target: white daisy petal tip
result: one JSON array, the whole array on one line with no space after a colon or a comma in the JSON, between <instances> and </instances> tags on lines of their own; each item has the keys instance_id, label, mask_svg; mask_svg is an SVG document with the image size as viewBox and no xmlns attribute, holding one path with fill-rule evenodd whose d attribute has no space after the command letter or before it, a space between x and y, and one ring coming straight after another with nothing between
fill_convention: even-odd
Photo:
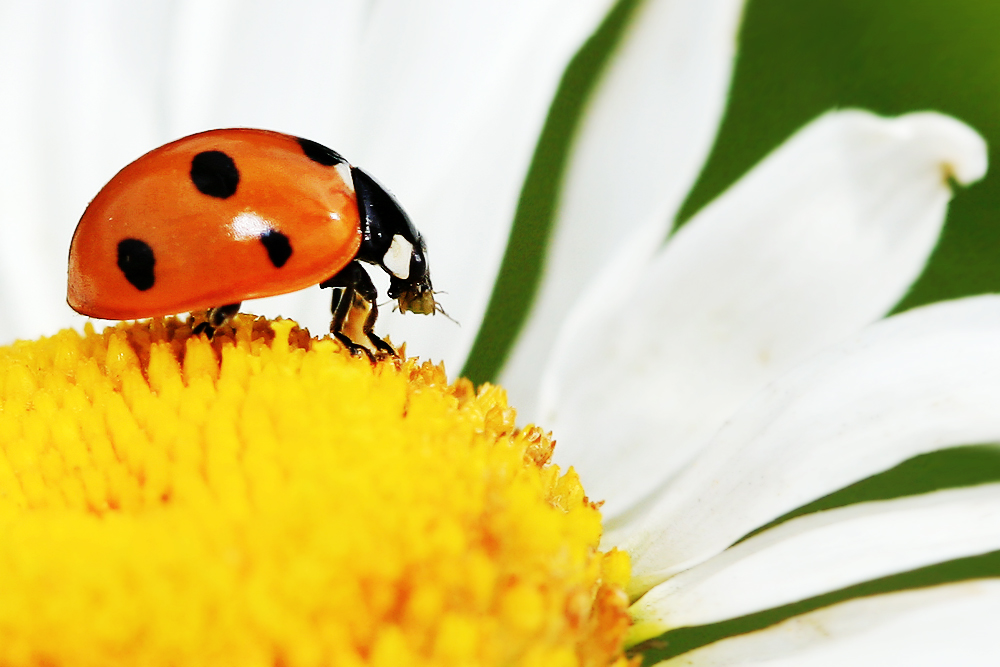
<instances>
[{"instance_id":1,"label":"white daisy petal tip","mask_svg":"<svg viewBox=\"0 0 1000 667\"><path fill-rule=\"evenodd\" d=\"M968 185L984 178L988 168L988 147L983 137L966 124L954 118L933 112L910 114L899 119L903 123L912 126L914 131L922 140L939 147L942 155L942 165L947 175L954 178L960 185Z\"/></svg>"},{"instance_id":2,"label":"white daisy petal tip","mask_svg":"<svg viewBox=\"0 0 1000 667\"><path fill-rule=\"evenodd\" d=\"M877 132L884 133L887 139L904 142L926 154L936 156L940 164L945 182L953 179L961 185L969 185L984 177L988 168L988 151L986 142L973 128L954 118L937 112L916 112L893 118L883 118L860 110L850 110L837 113L855 115L863 122L875 121Z\"/></svg>"}]
</instances>

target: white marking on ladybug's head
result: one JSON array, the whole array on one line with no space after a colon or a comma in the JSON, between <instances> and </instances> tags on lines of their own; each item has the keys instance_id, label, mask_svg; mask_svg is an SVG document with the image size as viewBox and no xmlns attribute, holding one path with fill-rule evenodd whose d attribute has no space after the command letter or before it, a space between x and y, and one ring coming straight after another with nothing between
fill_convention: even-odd
<instances>
[{"instance_id":1,"label":"white marking on ladybug's head","mask_svg":"<svg viewBox=\"0 0 1000 667\"><path fill-rule=\"evenodd\" d=\"M412 244L400 235L398 234L393 236L392 242L382 261L383 265L397 278L406 280L408 278L410 269L410 262L413 249Z\"/></svg>"},{"instance_id":2,"label":"white marking on ladybug's head","mask_svg":"<svg viewBox=\"0 0 1000 667\"><path fill-rule=\"evenodd\" d=\"M232 237L237 240L255 240L274 229L270 223L255 212L246 211L238 214L234 217L230 225Z\"/></svg>"},{"instance_id":3,"label":"white marking on ladybug's head","mask_svg":"<svg viewBox=\"0 0 1000 667\"><path fill-rule=\"evenodd\" d=\"M348 190L352 193L354 193L355 189L350 165L346 162L339 162L334 167L338 173Z\"/></svg>"}]
</instances>

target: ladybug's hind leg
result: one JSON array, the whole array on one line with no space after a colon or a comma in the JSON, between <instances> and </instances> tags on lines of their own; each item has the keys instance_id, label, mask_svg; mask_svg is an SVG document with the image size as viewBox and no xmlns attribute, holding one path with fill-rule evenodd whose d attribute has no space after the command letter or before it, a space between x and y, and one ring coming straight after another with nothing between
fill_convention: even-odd
<instances>
[{"instance_id":1,"label":"ladybug's hind leg","mask_svg":"<svg viewBox=\"0 0 1000 667\"><path fill-rule=\"evenodd\" d=\"M204 320L195 326L192 331L194 335L205 333L210 340L214 337L215 330L227 324L238 312L241 305L241 301L236 303L207 309L204 313Z\"/></svg>"},{"instance_id":2,"label":"ladybug's hind leg","mask_svg":"<svg viewBox=\"0 0 1000 667\"><path fill-rule=\"evenodd\" d=\"M366 355L374 361L372 353L368 348L355 342L344 330L354 317L365 316L361 332L378 351L397 356L393 348L374 333L374 326L377 319L377 291L365 269L355 259L338 273L320 284L320 288L333 288L334 292L331 309L333 315L330 330L334 337L339 341L355 356Z\"/></svg>"}]
</instances>

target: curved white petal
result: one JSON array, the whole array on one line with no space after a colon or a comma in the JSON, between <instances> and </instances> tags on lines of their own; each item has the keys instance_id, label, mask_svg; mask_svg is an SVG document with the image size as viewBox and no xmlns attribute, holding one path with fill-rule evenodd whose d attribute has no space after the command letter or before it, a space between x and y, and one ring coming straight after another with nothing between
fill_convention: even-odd
<instances>
[{"instance_id":1,"label":"curved white petal","mask_svg":"<svg viewBox=\"0 0 1000 667\"><path fill-rule=\"evenodd\" d=\"M951 193L946 178L953 174L967 180L982 176L986 163L985 143L973 130L953 119L928 112L887 120L859 110L828 113L804 128L684 227L647 266L643 253L621 254L584 292L563 330L543 382L541 421L552 428L559 442L557 460L575 465L592 497L606 499L605 514L614 529L623 514L649 496L697 452L726 419L769 380L881 316L896 303L921 270L938 237Z\"/></svg>"},{"instance_id":2,"label":"curved white petal","mask_svg":"<svg viewBox=\"0 0 1000 667\"><path fill-rule=\"evenodd\" d=\"M644 520L629 528L623 544L632 556L636 594L721 552L751 530L817 498L925 452L956 445L1000 441L1000 305L1000 296L986 296L930 305L880 322L772 383L731 419L696 461L686 468L657 500Z\"/></svg>"},{"instance_id":3,"label":"curved white petal","mask_svg":"<svg viewBox=\"0 0 1000 667\"><path fill-rule=\"evenodd\" d=\"M759 631L726 639L658 664L662 666L721 667L733 665L780 667L883 667L889 665L904 665L911 667L953 665L965 667L994 666L998 664L996 621L1000 614L1000 580L986 579L858 599L796 617Z\"/></svg>"},{"instance_id":4,"label":"curved white petal","mask_svg":"<svg viewBox=\"0 0 1000 667\"><path fill-rule=\"evenodd\" d=\"M633 642L639 642L677 627L702 625L736 617L802 600L855 584L937 563L1000 549L1000 483L939 492L922 496L867 503L821 512L794 519L733 546L717 556L656 586L631 607Z\"/></svg>"},{"instance_id":5,"label":"curved white petal","mask_svg":"<svg viewBox=\"0 0 1000 667\"><path fill-rule=\"evenodd\" d=\"M563 318L593 274L624 241L623 233L652 220L656 244L665 238L676 213L708 155L723 112L732 69L743 0L664 0L644 2L636 11L585 110L570 155L540 286L529 316L500 379L525 420L535 418L539 371L543 367Z\"/></svg>"}]
</instances>

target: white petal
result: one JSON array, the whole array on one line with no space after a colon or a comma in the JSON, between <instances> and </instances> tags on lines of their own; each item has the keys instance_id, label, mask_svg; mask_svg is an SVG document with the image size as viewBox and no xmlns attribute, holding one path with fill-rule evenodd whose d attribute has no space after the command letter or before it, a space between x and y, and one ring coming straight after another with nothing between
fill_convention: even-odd
<instances>
[{"instance_id":1,"label":"white petal","mask_svg":"<svg viewBox=\"0 0 1000 667\"><path fill-rule=\"evenodd\" d=\"M655 227L655 242L664 240L676 213L708 155L723 112L730 79L743 0L665 0L645 3L636 11L589 102L569 157L561 197L554 219L542 281L529 316L500 379L524 419L534 419L539 376L565 314L593 274L624 241L623 233L649 220Z\"/></svg>"},{"instance_id":2,"label":"white petal","mask_svg":"<svg viewBox=\"0 0 1000 667\"><path fill-rule=\"evenodd\" d=\"M521 189L543 123L565 66L611 7L612 0L521 0L486 3L455 0L428 2L396 2L384 11L377 5L371 20L379 26L377 39L366 45L360 61L365 77L359 84L353 127L358 146L350 155L394 191L426 238L434 287L445 292L438 300L461 327L443 317L387 316L381 330L390 332L394 340L407 342L409 352L445 361L448 367L457 371L471 346L489 299L506 243Z\"/></svg>"},{"instance_id":3,"label":"white petal","mask_svg":"<svg viewBox=\"0 0 1000 667\"><path fill-rule=\"evenodd\" d=\"M707 624L791 603L869 580L941 562L1000 549L1000 483L894 500L867 503L821 512L791 520L740 543L704 563L682 573L652 589L631 607L633 641L642 641L677 627Z\"/></svg>"},{"instance_id":4,"label":"white petal","mask_svg":"<svg viewBox=\"0 0 1000 667\"><path fill-rule=\"evenodd\" d=\"M925 452L956 445L1000 441L1000 305L1000 297L985 296L931 305L876 323L847 342L824 353L773 383L732 418L698 459L675 479L642 521L630 527L624 545L633 558L634 592L638 593L717 554L748 532L810 501Z\"/></svg>"},{"instance_id":5,"label":"white petal","mask_svg":"<svg viewBox=\"0 0 1000 667\"><path fill-rule=\"evenodd\" d=\"M727 639L658 664L663 666L720 667L731 665L766 665L770 667L840 667L847 665L859 667L897 665L912 667L952 665L967 667L998 665L996 621L1000 614L1000 580L990 579L935 587L853 600L797 617L760 631Z\"/></svg>"},{"instance_id":6,"label":"white petal","mask_svg":"<svg viewBox=\"0 0 1000 667\"><path fill-rule=\"evenodd\" d=\"M315 0L293 3L243 3L236 0L182 0L174 5L169 28L170 39L163 112L171 137L177 137L210 128L240 126L259 127L295 134L338 146L352 100L350 86L356 74L358 57L372 3L367 0Z\"/></svg>"},{"instance_id":7,"label":"white petal","mask_svg":"<svg viewBox=\"0 0 1000 667\"><path fill-rule=\"evenodd\" d=\"M977 134L954 119L926 112L886 120L861 111L830 112L804 128L677 233L655 260L644 265L647 250L627 249L589 285L566 324L543 381L541 422L552 428L558 441L557 460L576 466L591 497L606 499L605 512L612 527L696 454L727 417L771 379L885 314L897 301L920 272L938 237L950 195L946 177L975 178L985 169L985 144Z\"/></svg>"}]
</instances>

